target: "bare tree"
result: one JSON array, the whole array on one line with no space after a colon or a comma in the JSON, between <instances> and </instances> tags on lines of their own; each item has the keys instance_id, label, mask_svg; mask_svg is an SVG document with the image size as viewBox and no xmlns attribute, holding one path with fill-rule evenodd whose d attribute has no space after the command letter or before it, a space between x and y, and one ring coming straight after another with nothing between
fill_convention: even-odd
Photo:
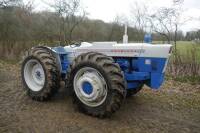
<instances>
[{"instance_id":1,"label":"bare tree","mask_svg":"<svg viewBox=\"0 0 200 133\"><path fill-rule=\"evenodd\" d=\"M20 2L22 1L20 0L0 0L0 7L5 7L15 5L19 3Z\"/></svg>"},{"instance_id":2,"label":"bare tree","mask_svg":"<svg viewBox=\"0 0 200 133\"><path fill-rule=\"evenodd\" d=\"M112 23L111 25L111 29L109 35L108 36L108 40L111 41L113 37L114 32L118 29L119 21L117 16Z\"/></svg>"},{"instance_id":3,"label":"bare tree","mask_svg":"<svg viewBox=\"0 0 200 133\"><path fill-rule=\"evenodd\" d=\"M150 15L150 19L149 19L153 28L153 31L165 37L166 38L168 43L170 43L170 42L172 38L171 36L174 26L176 27L178 26L175 26L175 12L174 8L169 8L163 7L165 8L160 8L157 12L152 15Z\"/></svg>"},{"instance_id":4,"label":"bare tree","mask_svg":"<svg viewBox=\"0 0 200 133\"><path fill-rule=\"evenodd\" d=\"M183 4L184 0L173 0L173 4L171 7L167 7L161 8L154 14L150 16L150 18L153 28L156 33L158 33L163 36L167 39L168 43L171 43L172 40L174 44L173 56L174 56L172 65L175 71L175 72L179 71L179 67L182 63L181 57L178 50L177 49L177 41L178 35L180 32L180 27L188 21L191 19L189 18L183 18L182 13L183 15L184 10L183 9Z\"/></svg>"},{"instance_id":5,"label":"bare tree","mask_svg":"<svg viewBox=\"0 0 200 133\"><path fill-rule=\"evenodd\" d=\"M173 0L173 4L175 5L179 5L184 3L184 0Z\"/></svg>"},{"instance_id":6,"label":"bare tree","mask_svg":"<svg viewBox=\"0 0 200 133\"><path fill-rule=\"evenodd\" d=\"M169 43L173 40L175 46L175 50L176 52L177 35L179 31L180 27L181 26L191 19L192 18L182 18L183 11L184 11L182 7L183 5L184 0L173 0L173 4L172 7L164 7L157 10L155 14L150 15L150 21L154 31L157 33L158 33L167 39L168 44Z\"/></svg>"},{"instance_id":7,"label":"bare tree","mask_svg":"<svg viewBox=\"0 0 200 133\"><path fill-rule=\"evenodd\" d=\"M80 0L55 0L53 5L51 5L55 10L58 14L61 20L60 23L60 42L64 43L68 42L69 44L72 40L72 36L73 32L78 25L82 22L86 15L86 12L82 9L80 4Z\"/></svg>"},{"instance_id":8,"label":"bare tree","mask_svg":"<svg viewBox=\"0 0 200 133\"><path fill-rule=\"evenodd\" d=\"M143 39L145 32L150 31L151 31L151 27L148 25L150 25L148 15L148 7L144 4L138 4L136 1L132 7L131 5L131 14L132 22L133 26L137 29L138 33L137 34L138 41L143 41Z\"/></svg>"},{"instance_id":9,"label":"bare tree","mask_svg":"<svg viewBox=\"0 0 200 133\"><path fill-rule=\"evenodd\" d=\"M117 15L114 19L114 20L111 24L111 26L110 31L108 35L108 39L107 40L111 41L115 40L116 41L122 41L122 40L121 36L122 37L124 33L124 24L128 25L127 26L129 25L128 22L127 18L125 16L121 16Z\"/></svg>"}]
</instances>

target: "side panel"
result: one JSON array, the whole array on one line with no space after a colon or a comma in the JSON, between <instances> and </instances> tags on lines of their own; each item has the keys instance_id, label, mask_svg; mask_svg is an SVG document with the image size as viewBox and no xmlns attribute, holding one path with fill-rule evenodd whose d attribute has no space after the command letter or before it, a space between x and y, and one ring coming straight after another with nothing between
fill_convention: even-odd
<instances>
[{"instance_id":1,"label":"side panel","mask_svg":"<svg viewBox=\"0 0 200 133\"><path fill-rule=\"evenodd\" d=\"M151 72L162 73L165 66L165 64L167 60L166 58L153 58L143 57L139 57L137 60L133 59L132 62L133 67L135 67L139 70L137 71L144 72Z\"/></svg>"},{"instance_id":2,"label":"side panel","mask_svg":"<svg viewBox=\"0 0 200 133\"><path fill-rule=\"evenodd\" d=\"M154 89L158 89L162 84L164 80L164 77L165 69L167 65L168 59L166 58L147 58L142 57L138 58L138 60L133 60L132 63L134 67L136 64L136 68L137 67L139 72L149 72L150 76L150 78L151 79L147 80L146 85L147 85L152 88Z\"/></svg>"},{"instance_id":3,"label":"side panel","mask_svg":"<svg viewBox=\"0 0 200 133\"><path fill-rule=\"evenodd\" d=\"M133 58L125 58L117 57L119 58L114 57L116 63L118 63L123 71L127 82L127 88L130 89L135 89L142 84L145 84L154 89L158 89L160 87L164 80L164 69L166 65L167 61L167 59L165 58L147 58L143 57Z\"/></svg>"}]
</instances>

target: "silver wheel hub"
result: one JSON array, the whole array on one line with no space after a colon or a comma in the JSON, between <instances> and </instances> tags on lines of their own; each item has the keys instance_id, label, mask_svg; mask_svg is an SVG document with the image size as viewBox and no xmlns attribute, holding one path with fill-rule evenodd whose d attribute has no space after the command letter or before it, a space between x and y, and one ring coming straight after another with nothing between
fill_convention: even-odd
<instances>
[{"instance_id":1,"label":"silver wheel hub","mask_svg":"<svg viewBox=\"0 0 200 133\"><path fill-rule=\"evenodd\" d=\"M33 91L39 91L43 88L45 81L45 75L44 70L42 66L39 62L40 61L34 60L36 59L32 59L30 60L25 64L24 71L24 76L23 74L26 83L29 88Z\"/></svg>"},{"instance_id":2,"label":"silver wheel hub","mask_svg":"<svg viewBox=\"0 0 200 133\"><path fill-rule=\"evenodd\" d=\"M80 69L76 74L74 78L74 89L77 96L83 103L89 106L93 107L101 105L105 100L107 95L107 86L105 80L101 74L95 69L90 67L86 67L81 69Z\"/></svg>"}]
</instances>

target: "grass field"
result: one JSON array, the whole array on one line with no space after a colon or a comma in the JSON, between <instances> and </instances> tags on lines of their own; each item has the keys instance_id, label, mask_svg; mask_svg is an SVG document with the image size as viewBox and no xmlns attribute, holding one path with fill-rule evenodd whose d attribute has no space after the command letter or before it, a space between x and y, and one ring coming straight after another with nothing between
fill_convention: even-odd
<instances>
[{"instance_id":1,"label":"grass field","mask_svg":"<svg viewBox=\"0 0 200 133\"><path fill-rule=\"evenodd\" d=\"M183 82L187 82L193 84L199 84L200 76L199 77L200 71L200 44L190 41L178 41L177 44L177 55L178 59L176 61L174 60L175 58L174 54L171 56L170 61L168 68L174 68L175 71L176 69L176 72L171 69L167 69L169 70L167 72L170 78L176 81Z\"/></svg>"},{"instance_id":2,"label":"grass field","mask_svg":"<svg viewBox=\"0 0 200 133\"><path fill-rule=\"evenodd\" d=\"M183 56L188 54L192 54L192 52L196 52L198 58L199 56L200 58L200 44L197 44L193 42L189 41L180 41L178 42L177 43L177 48L181 55L183 55Z\"/></svg>"},{"instance_id":3,"label":"grass field","mask_svg":"<svg viewBox=\"0 0 200 133\"><path fill-rule=\"evenodd\" d=\"M196 59L197 63L200 63L200 44L194 43L196 42L188 41L178 41L177 43L177 47L176 45L178 54L180 57L182 62L188 63L189 62L193 62L194 59ZM160 42L153 42L157 44L160 43L162 42ZM173 42L172 43L173 45Z\"/></svg>"}]
</instances>

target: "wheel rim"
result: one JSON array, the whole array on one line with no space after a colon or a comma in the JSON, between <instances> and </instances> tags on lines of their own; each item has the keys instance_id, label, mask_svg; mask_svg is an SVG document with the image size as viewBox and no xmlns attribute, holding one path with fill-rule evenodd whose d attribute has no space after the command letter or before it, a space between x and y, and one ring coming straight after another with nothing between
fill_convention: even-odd
<instances>
[{"instance_id":1,"label":"wheel rim","mask_svg":"<svg viewBox=\"0 0 200 133\"><path fill-rule=\"evenodd\" d=\"M100 105L105 101L107 94L107 85L105 80L101 74L95 69L90 67L85 67L81 69L76 73L76 74L74 78L73 84L76 95L79 99L79 100L88 106L93 107L99 106Z\"/></svg>"},{"instance_id":2,"label":"wheel rim","mask_svg":"<svg viewBox=\"0 0 200 133\"><path fill-rule=\"evenodd\" d=\"M42 90L43 86L44 88L45 80L45 75L44 70L42 66L39 61L35 60L36 59L32 59L30 60L25 64L24 71L24 78L27 85L31 90L36 92Z\"/></svg>"}]
</instances>

